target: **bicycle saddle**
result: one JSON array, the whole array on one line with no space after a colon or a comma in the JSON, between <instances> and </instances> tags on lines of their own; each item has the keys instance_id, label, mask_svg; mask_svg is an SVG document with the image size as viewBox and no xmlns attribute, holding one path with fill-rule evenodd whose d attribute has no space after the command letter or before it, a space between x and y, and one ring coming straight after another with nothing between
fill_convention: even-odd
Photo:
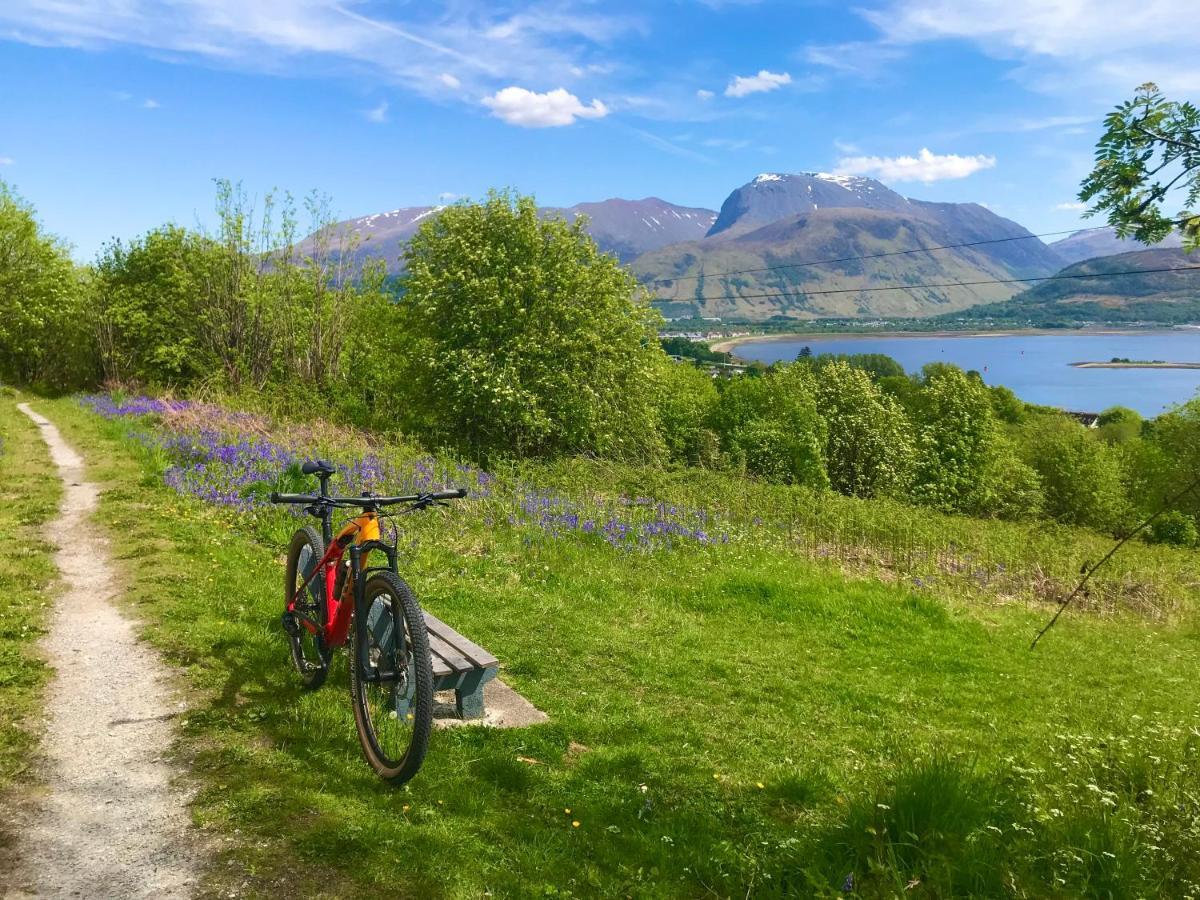
<instances>
[{"instance_id":1,"label":"bicycle saddle","mask_svg":"<svg viewBox=\"0 0 1200 900\"><path fill-rule=\"evenodd\" d=\"M301 468L302 473L306 475L316 475L322 478L333 474L335 470L332 464L326 460L314 460L306 461Z\"/></svg>"}]
</instances>

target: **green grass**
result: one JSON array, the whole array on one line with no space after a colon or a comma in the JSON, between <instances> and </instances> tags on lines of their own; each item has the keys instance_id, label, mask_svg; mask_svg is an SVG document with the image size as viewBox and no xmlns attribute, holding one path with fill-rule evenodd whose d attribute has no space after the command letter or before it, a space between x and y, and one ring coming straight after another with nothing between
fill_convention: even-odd
<instances>
[{"instance_id":1,"label":"green grass","mask_svg":"<svg viewBox=\"0 0 1200 900\"><path fill-rule=\"evenodd\" d=\"M358 754L341 661L320 693L299 689L277 621L286 520L232 516L162 488L151 458L121 437L121 430L65 400L41 404L107 485L97 517L110 532L128 586L123 599L146 624L146 633L184 673L195 703L183 726L183 749L202 785L193 807L198 824L233 839L227 851L262 895L511 896L836 896L850 872L859 896L1182 896L1200 891L1200 712L1195 684L1200 642L1193 608L1179 600L1169 625L1127 615L1068 615L1034 653L1026 649L1047 608L982 596L970 601L843 573L847 561L809 559L801 547L768 540L625 554L587 537L536 540L520 528L481 525L447 511L419 521L402 568L428 609L499 656L504 679L550 715L550 723L525 730L460 729L436 733L421 776L401 791L378 783ZM564 480L577 476L569 468L541 473ZM1195 556L1169 556L1178 572Z\"/></svg>"},{"instance_id":2,"label":"green grass","mask_svg":"<svg viewBox=\"0 0 1200 900\"><path fill-rule=\"evenodd\" d=\"M0 796L31 780L38 736L41 691L51 672L33 645L44 632L44 624L51 599L47 591L56 575L45 525L56 513L61 484L36 426L15 407L20 397L7 388L0 388L0 540L4 548L0 555ZM6 822L0 825L0 844L7 846Z\"/></svg>"}]
</instances>

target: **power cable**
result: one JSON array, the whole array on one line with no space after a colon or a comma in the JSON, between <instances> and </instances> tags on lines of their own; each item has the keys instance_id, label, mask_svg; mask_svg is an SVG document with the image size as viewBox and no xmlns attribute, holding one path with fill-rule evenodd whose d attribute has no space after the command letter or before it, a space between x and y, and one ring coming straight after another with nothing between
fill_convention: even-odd
<instances>
[{"instance_id":1,"label":"power cable","mask_svg":"<svg viewBox=\"0 0 1200 900\"><path fill-rule=\"evenodd\" d=\"M921 289L994 285L1100 278L1124 277L1134 275L1172 273L1200 270L1200 265L1122 271L1102 273L1087 273L1004 279L993 279L963 282L923 283L908 285L896 285L812 291L801 290L794 292L807 297L835 294L852 294L896 290L917 290ZM702 297L703 301L772 298L778 297L785 292L781 290L767 293L747 294L732 294ZM659 298L659 302L690 302L692 298Z\"/></svg>"},{"instance_id":2,"label":"power cable","mask_svg":"<svg viewBox=\"0 0 1200 900\"><path fill-rule=\"evenodd\" d=\"M738 275L833 264L952 249L966 248L984 245L1103 230L1109 226L1098 226L1087 229L1073 229L1035 234L1029 234L929 247L923 247L872 254L837 258L715 273L705 273L652 279L641 283L653 284L712 278L720 278Z\"/></svg>"},{"instance_id":3,"label":"power cable","mask_svg":"<svg viewBox=\"0 0 1200 900\"><path fill-rule=\"evenodd\" d=\"M1101 560L1083 571L1083 576L1075 588L1059 605L1058 609L1050 620L1035 636L1030 646L1030 650L1034 649L1043 636L1053 627L1072 600L1081 593L1093 574L1113 557L1122 546L1186 496L1190 492L1200 487L1200 475L1179 492L1166 500L1160 508L1119 540Z\"/></svg>"}]
</instances>

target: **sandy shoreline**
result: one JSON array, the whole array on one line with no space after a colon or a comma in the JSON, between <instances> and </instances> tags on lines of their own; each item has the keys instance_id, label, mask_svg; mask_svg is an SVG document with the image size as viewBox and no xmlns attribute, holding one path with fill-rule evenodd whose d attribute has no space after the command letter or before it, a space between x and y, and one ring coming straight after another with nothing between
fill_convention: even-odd
<instances>
[{"instance_id":1,"label":"sandy shoreline","mask_svg":"<svg viewBox=\"0 0 1200 900\"><path fill-rule=\"evenodd\" d=\"M957 338L1056 335L1129 335L1179 333L1182 329L1163 328L1143 329L1133 328L1127 329L1111 327L1107 328L1063 329L1019 329L956 331L951 330L933 331L909 331L790 333L751 335L736 337L711 343L710 348L715 351L736 353L735 348L743 344L756 343L811 341L815 344L831 340L903 339L912 338Z\"/></svg>"},{"instance_id":2,"label":"sandy shoreline","mask_svg":"<svg viewBox=\"0 0 1200 900\"><path fill-rule=\"evenodd\" d=\"M1106 362L1098 361L1092 362L1085 361L1071 363L1070 366L1074 368L1098 368L1121 369L1200 369L1200 362Z\"/></svg>"}]
</instances>

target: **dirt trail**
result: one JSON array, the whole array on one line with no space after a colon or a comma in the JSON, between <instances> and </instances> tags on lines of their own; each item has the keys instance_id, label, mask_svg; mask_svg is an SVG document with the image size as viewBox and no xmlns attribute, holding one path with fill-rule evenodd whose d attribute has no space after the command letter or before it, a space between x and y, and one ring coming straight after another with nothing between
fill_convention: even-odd
<instances>
[{"instance_id":1,"label":"dirt trail","mask_svg":"<svg viewBox=\"0 0 1200 900\"><path fill-rule=\"evenodd\" d=\"M148 647L138 641L131 625L110 602L119 587L104 541L88 520L98 501L98 487L85 481L84 461L63 439L53 424L23 403L18 407L38 425L66 487L60 514L45 536L57 545L55 560L61 576L60 589L42 649L56 673L47 693L44 753L47 759L46 792L36 799L29 823L18 826L19 853L25 870L5 886L5 897L190 897L193 892L202 856L197 835L190 829L185 797L173 782L174 771L162 757L172 741L173 718L182 712L183 704L171 698L163 664Z\"/></svg>"}]
</instances>

